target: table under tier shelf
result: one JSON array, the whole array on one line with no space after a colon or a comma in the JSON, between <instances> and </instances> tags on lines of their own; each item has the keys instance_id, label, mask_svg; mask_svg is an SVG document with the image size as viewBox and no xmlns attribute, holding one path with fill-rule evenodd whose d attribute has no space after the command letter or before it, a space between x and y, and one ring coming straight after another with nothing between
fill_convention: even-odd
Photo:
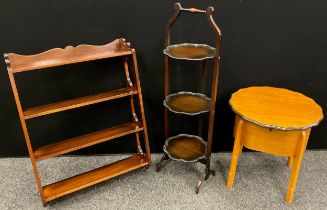
<instances>
[{"instance_id":1,"label":"table under tier shelf","mask_svg":"<svg viewBox=\"0 0 327 210\"><path fill-rule=\"evenodd\" d=\"M168 138L164 146L164 150L167 155L172 159L177 160L188 162L193 162L198 160L204 158L206 151L206 143L201 137L193 135L183 134L179 134L179 135Z\"/></svg>"},{"instance_id":2,"label":"table under tier shelf","mask_svg":"<svg viewBox=\"0 0 327 210\"><path fill-rule=\"evenodd\" d=\"M175 113L181 114L192 115L196 115L207 112L210 110L210 105L211 99L206 96L205 95L200 93L186 92L179 92L177 93L171 94L167 96L163 103L164 103L165 108L166 107L171 111Z\"/></svg>"},{"instance_id":3,"label":"table under tier shelf","mask_svg":"<svg viewBox=\"0 0 327 210\"><path fill-rule=\"evenodd\" d=\"M194 60L202 60L214 58L216 54L216 49L208 45L204 44L183 43L182 44L170 45L165 49L163 51L164 54L170 57L175 59Z\"/></svg>"}]
</instances>

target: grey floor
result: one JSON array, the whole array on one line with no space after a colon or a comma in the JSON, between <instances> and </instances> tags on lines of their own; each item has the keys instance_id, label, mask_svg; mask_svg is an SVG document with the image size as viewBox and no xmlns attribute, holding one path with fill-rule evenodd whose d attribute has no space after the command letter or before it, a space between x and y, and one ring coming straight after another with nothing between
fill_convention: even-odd
<instances>
[{"instance_id":1,"label":"grey floor","mask_svg":"<svg viewBox=\"0 0 327 210\"><path fill-rule=\"evenodd\" d=\"M290 205L285 204L285 197L290 170L286 165L286 158L259 153L248 152L243 154L240 159L234 185L234 189L230 190L226 188L226 180L230 161L231 153L223 153L213 154L212 161L212 168L216 170L216 176L209 179L202 187L198 196L194 193L196 181L203 175L204 166L199 163L193 163L189 164L170 160L160 173L156 173L153 166L147 170L142 168L72 194L52 202L45 208L42 207L34 179L30 162L28 158L0 158L0 209L109 209L327 209L327 151L307 151L305 154L297 186L294 202ZM43 184L47 184L106 164L121 158L124 156L93 156L89 157L63 157L55 158L44 161L39 164ZM155 153L152 157L155 164L161 156Z\"/></svg>"}]
</instances>

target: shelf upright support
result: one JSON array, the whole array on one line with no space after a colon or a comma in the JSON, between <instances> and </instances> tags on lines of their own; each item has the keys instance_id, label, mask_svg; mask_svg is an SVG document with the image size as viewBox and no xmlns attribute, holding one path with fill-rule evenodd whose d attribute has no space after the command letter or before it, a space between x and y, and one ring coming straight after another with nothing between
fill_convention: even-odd
<instances>
[{"instance_id":1,"label":"shelf upright support","mask_svg":"<svg viewBox=\"0 0 327 210\"><path fill-rule=\"evenodd\" d=\"M8 58L7 54L4 54L5 62L7 66L7 69L9 77L13 92L15 101L18 111L21 124L23 131L24 136L31 162L36 181L43 206L47 205L46 204L44 193L41 181L36 163L36 161L30 139L29 134L23 112L17 89L17 88L13 73L10 67L10 62Z\"/></svg>"},{"instance_id":2,"label":"shelf upright support","mask_svg":"<svg viewBox=\"0 0 327 210\"><path fill-rule=\"evenodd\" d=\"M207 72L208 64L207 60L203 60L202 62L202 66L201 81L201 87L200 91L202 94L206 94L205 92L206 88L206 84ZM204 117L205 116L201 115L199 117L198 131L198 135L201 136L202 136L203 132L203 121Z\"/></svg>"},{"instance_id":3,"label":"shelf upright support","mask_svg":"<svg viewBox=\"0 0 327 210\"><path fill-rule=\"evenodd\" d=\"M181 12L181 8L182 8L180 3L177 3L173 6L175 7L175 11L173 15L167 23L165 27L165 48L170 45L170 31L172 26L176 20L179 16ZM169 56L165 55L165 97L167 97L169 93L170 90L169 85ZM168 117L168 110L169 109L165 108L165 131L165 138L166 140L169 136Z\"/></svg>"},{"instance_id":4,"label":"shelf upright support","mask_svg":"<svg viewBox=\"0 0 327 210\"><path fill-rule=\"evenodd\" d=\"M214 9L213 7L208 7L206 11L206 15L209 22L216 35L215 39L216 45L216 53L214 59L213 79L212 83L211 96L211 100L209 116L209 120L208 137L206 155L206 172L205 177L201 180L199 180L197 184L196 193L198 193L201 186L204 181L208 179L211 173L214 174L214 172L210 169L212 146L213 128L215 116L216 103L218 92L219 72L220 62L220 58L221 40L222 36L221 32L219 28L215 22L212 16Z\"/></svg>"},{"instance_id":5,"label":"shelf upright support","mask_svg":"<svg viewBox=\"0 0 327 210\"><path fill-rule=\"evenodd\" d=\"M133 88L134 87L129 74L128 59L129 58L125 57L123 59L125 73L126 79L127 87ZM135 111L134 100L133 95L131 95L130 98L130 105L132 117L132 121L138 123L139 121L137 117L137 115ZM139 132L136 132L135 135L137 148L137 152L141 155L143 156L144 154L141 145L140 141Z\"/></svg>"},{"instance_id":6,"label":"shelf upright support","mask_svg":"<svg viewBox=\"0 0 327 210\"><path fill-rule=\"evenodd\" d=\"M135 49L132 49L132 61L134 72L134 74L136 82L138 95L139 99L140 109L143 127L144 128L143 130L145 145L146 155L149 162L149 166L151 164L150 148L149 143L147 128L145 115L144 110L144 106L142 96L142 92L141 88L137 62L136 53ZM150 166L145 167L147 168Z\"/></svg>"},{"instance_id":7,"label":"shelf upright support","mask_svg":"<svg viewBox=\"0 0 327 210\"><path fill-rule=\"evenodd\" d=\"M181 13L181 8L182 8L180 3L175 3L174 7L175 11L173 15L169 20L165 26L164 34L165 40L165 48L170 45L170 31L172 26ZM164 87L164 91L165 99L168 95L170 90L169 85L169 57L168 55L164 55L165 75L165 79L164 77L165 82ZM169 112L167 108L165 106L164 111L164 132L165 138L166 140L169 136L169 132L168 119L169 118L168 113ZM156 171L159 172L161 166L164 161L169 159L167 154L165 153L158 164L157 163Z\"/></svg>"}]
</instances>

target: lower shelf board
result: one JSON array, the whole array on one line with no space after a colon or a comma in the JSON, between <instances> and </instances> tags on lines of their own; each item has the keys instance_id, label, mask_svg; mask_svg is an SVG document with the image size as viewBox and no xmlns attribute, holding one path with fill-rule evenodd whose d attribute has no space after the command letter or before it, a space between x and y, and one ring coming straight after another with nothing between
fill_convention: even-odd
<instances>
[{"instance_id":1,"label":"lower shelf board","mask_svg":"<svg viewBox=\"0 0 327 210\"><path fill-rule=\"evenodd\" d=\"M206 143L201 137L193 135L185 134L179 134L179 135L168 138L165 143L164 148L165 153L172 159L180 161L190 162L194 162L200 159L204 158L206 151Z\"/></svg>"},{"instance_id":2,"label":"lower shelf board","mask_svg":"<svg viewBox=\"0 0 327 210\"><path fill-rule=\"evenodd\" d=\"M180 92L168 95L164 101L164 106L174 113L190 115L196 115L210 111L210 107L211 99L206 96L206 95L199 93L187 92L183 91L181 92Z\"/></svg>"},{"instance_id":3,"label":"lower shelf board","mask_svg":"<svg viewBox=\"0 0 327 210\"><path fill-rule=\"evenodd\" d=\"M141 131L143 128L141 123L133 122L122 124L114 127L102 130L92 133L62 141L49 145L38 148L34 153L36 160L41 160L60 155L64 154L80 149L100 143L106 141L110 140L126 135Z\"/></svg>"},{"instance_id":4,"label":"lower shelf board","mask_svg":"<svg viewBox=\"0 0 327 210\"><path fill-rule=\"evenodd\" d=\"M144 166L149 165L149 160L145 157L139 155L135 155L130 157L99 168L76 176L54 183L43 187L45 199L47 202L68 194L82 189L98 183L109 179L122 174Z\"/></svg>"}]
</instances>

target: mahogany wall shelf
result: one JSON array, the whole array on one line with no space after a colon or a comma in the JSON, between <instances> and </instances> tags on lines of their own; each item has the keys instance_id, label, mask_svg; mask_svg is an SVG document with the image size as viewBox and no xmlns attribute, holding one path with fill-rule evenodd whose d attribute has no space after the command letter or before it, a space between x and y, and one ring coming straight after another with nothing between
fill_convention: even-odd
<instances>
[{"instance_id":1,"label":"mahogany wall shelf","mask_svg":"<svg viewBox=\"0 0 327 210\"><path fill-rule=\"evenodd\" d=\"M4 55L11 84L25 138L35 177L43 205L52 200L119 175L141 167L149 168L150 162L150 151L140 83L136 55L135 50L130 47L130 44L123 39L117 39L108 44L100 46L86 45L80 45L76 47L68 46L64 49L58 48L52 49L42 53L34 55L21 55L10 53ZM22 107L15 81L14 74L34 70L42 70L51 67L102 59L107 59L114 57L122 57L126 81L126 87L119 89L96 94L26 109ZM117 126L69 139L34 149L32 146L27 127L27 120L50 114L106 101L117 99L116 98L129 97L130 101L131 117L131 121ZM43 186L39 174L36 163L42 160L61 155L130 134L134 134L136 139L137 154L131 156L125 159L79 175L45 186ZM138 119L134 104L134 96L137 96L141 115L141 120ZM129 62L133 67L135 79L135 84L131 81L129 70ZM142 150L139 133L143 132L144 137L145 153Z\"/></svg>"},{"instance_id":2,"label":"mahogany wall shelf","mask_svg":"<svg viewBox=\"0 0 327 210\"><path fill-rule=\"evenodd\" d=\"M204 178L196 183L196 193L198 193L202 183L210 177L210 175L214 175L215 171L210 169L210 163L212 143L212 139L218 84L220 57L221 32L217 25L213 19L212 15L214 11L214 7L209 7L205 10L193 8L183 8L180 3L175 3L175 12L171 18L167 23L165 29L165 48L163 52L165 55L165 98L164 102L165 110L165 135L166 141L164 147L164 154L157 166L157 172L159 172L163 162L169 158L175 160L187 162L193 162L197 161L206 165L205 174ZM188 12L194 14L205 14L211 27L214 31L216 35L215 40L216 44L215 48L205 44L185 43L171 45L170 32L172 26L182 12ZM185 91L174 93L170 93L169 86L169 66L171 59L176 59L198 61L202 62L201 93L196 93ZM202 137L203 120L202 116L200 118L198 135L180 134L176 136L169 137L169 122L168 117L169 111L174 113L195 116L201 115L209 112L209 124L207 134L207 141L204 141ZM205 84L207 76L208 61L213 60L213 69L211 93L210 98L205 95Z\"/></svg>"}]
</instances>

